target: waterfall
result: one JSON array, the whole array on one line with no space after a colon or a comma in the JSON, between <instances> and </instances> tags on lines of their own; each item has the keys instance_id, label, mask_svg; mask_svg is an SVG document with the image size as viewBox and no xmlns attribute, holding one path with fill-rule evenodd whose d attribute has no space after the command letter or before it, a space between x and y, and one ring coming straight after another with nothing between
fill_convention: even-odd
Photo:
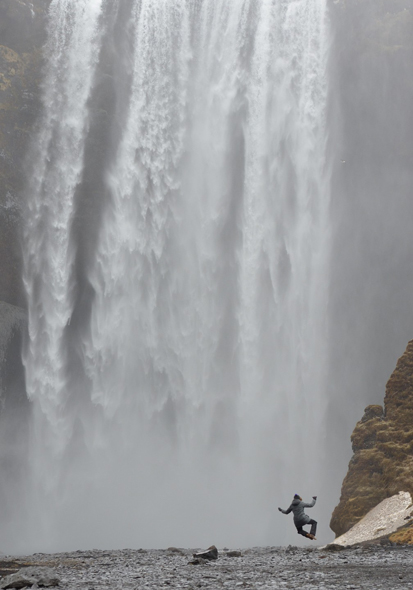
<instances>
[{"instance_id":1,"label":"waterfall","mask_svg":"<svg viewBox=\"0 0 413 590\"><path fill-rule=\"evenodd\" d=\"M326 126L328 27L324 0L51 0L43 89L43 113L30 157L33 172L28 192L24 233L24 277L29 309L29 338L24 355L28 395L33 405L32 472L27 491L37 546L57 548L231 544L279 544L289 539L291 522L275 520L276 506L288 502L292 493L317 494L318 459L323 448L329 248L329 171L326 159Z\"/></svg>"}]
</instances>

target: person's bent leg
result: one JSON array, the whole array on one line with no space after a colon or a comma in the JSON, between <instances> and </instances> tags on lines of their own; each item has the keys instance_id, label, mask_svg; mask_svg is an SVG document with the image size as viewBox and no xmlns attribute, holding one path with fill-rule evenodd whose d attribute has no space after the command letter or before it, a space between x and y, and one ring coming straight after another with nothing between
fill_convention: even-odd
<instances>
[{"instance_id":1,"label":"person's bent leg","mask_svg":"<svg viewBox=\"0 0 413 590\"><path fill-rule=\"evenodd\" d=\"M296 527L297 529L297 533L305 537L307 537L307 532L303 530L302 526L298 526Z\"/></svg>"},{"instance_id":2,"label":"person's bent leg","mask_svg":"<svg viewBox=\"0 0 413 590\"><path fill-rule=\"evenodd\" d=\"M312 525L311 526L310 534L314 536L315 538L317 526L317 521L311 519L308 524Z\"/></svg>"}]
</instances>

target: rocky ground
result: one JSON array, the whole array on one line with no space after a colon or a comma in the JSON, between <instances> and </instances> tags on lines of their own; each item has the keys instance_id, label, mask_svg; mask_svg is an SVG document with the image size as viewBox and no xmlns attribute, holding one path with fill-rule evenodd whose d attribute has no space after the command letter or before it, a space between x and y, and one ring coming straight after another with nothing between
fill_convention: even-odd
<instances>
[{"instance_id":1,"label":"rocky ground","mask_svg":"<svg viewBox=\"0 0 413 590\"><path fill-rule=\"evenodd\" d=\"M159 589L163 588L198 589L234 588L259 589L355 589L374 589L413 588L413 547L384 545L354 547L335 551L317 548L275 547L255 548L230 552L220 550L217 561L198 561L193 559L191 550L171 548L164 550L134 550L102 551L94 550L55 554L37 554L26 557L7 557L0 562L1 588L8 588L6 575L25 567L32 567L37 572L49 567L49 579L58 578L60 588L71 590L130 589Z\"/></svg>"}]
</instances>

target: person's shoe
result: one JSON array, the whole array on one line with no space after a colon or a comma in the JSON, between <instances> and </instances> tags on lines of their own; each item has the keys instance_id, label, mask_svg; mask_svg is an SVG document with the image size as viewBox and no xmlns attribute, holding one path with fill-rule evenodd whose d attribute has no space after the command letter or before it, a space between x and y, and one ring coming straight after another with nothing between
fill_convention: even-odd
<instances>
[{"instance_id":1,"label":"person's shoe","mask_svg":"<svg viewBox=\"0 0 413 590\"><path fill-rule=\"evenodd\" d=\"M309 533L308 532L307 537L310 538L312 540L316 540L316 538L313 534Z\"/></svg>"}]
</instances>

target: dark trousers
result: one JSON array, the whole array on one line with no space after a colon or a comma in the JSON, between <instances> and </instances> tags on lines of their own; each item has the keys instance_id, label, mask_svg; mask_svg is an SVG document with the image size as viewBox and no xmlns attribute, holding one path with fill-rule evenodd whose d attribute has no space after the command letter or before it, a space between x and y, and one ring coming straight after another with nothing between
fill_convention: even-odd
<instances>
[{"instance_id":1,"label":"dark trousers","mask_svg":"<svg viewBox=\"0 0 413 590\"><path fill-rule=\"evenodd\" d=\"M310 524L311 526L310 534L314 535L315 537L317 526L317 522L312 519L306 524ZM306 525L302 524L296 524L297 532L297 533L302 535L306 537L308 533L301 528Z\"/></svg>"}]
</instances>

